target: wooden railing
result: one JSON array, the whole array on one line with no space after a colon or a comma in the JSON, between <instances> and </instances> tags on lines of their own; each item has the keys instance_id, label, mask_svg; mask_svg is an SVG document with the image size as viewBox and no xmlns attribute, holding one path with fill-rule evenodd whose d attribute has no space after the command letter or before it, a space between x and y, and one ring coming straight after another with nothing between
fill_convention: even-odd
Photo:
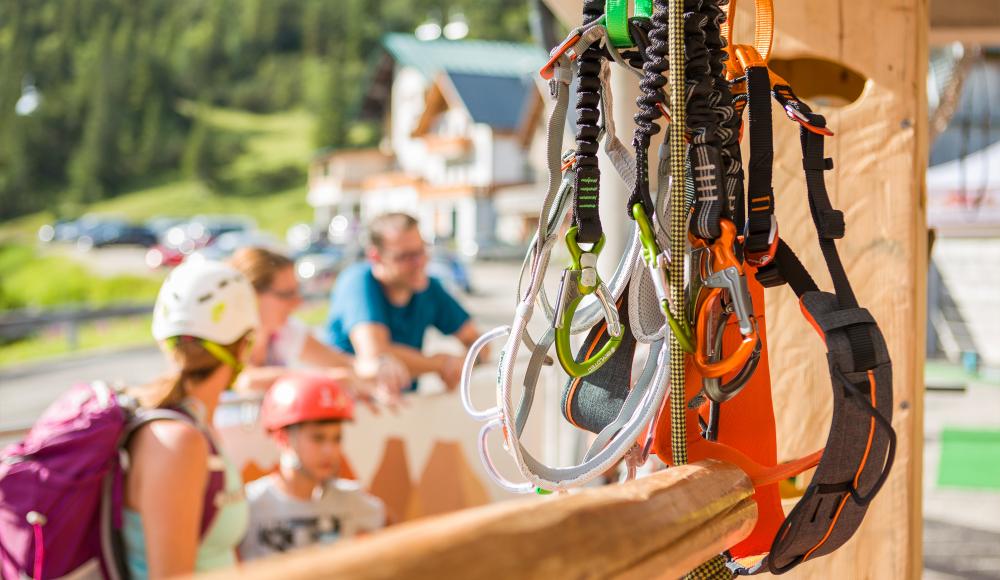
<instances>
[{"instance_id":1,"label":"wooden railing","mask_svg":"<svg viewBox=\"0 0 1000 580\"><path fill-rule=\"evenodd\" d=\"M745 474L734 466L717 462L706 462L669 469L631 482L546 497L533 497L497 503L406 523L366 537L345 541L330 547L317 547L240 566L240 578L289 580L331 578L373 579L506 578L676 578L748 536L758 516L751 483ZM209 577L225 578L234 575L231 569Z\"/></svg>"}]
</instances>

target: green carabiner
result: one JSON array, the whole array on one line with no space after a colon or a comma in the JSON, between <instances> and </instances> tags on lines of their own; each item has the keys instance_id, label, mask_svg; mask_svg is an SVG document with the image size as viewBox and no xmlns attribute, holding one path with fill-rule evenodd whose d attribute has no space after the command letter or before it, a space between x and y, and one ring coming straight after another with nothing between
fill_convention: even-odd
<instances>
[{"instance_id":1,"label":"green carabiner","mask_svg":"<svg viewBox=\"0 0 1000 580\"><path fill-rule=\"evenodd\" d=\"M668 296L669 274L666 268L665 259L660 263L662 253L656 241L651 222L641 203L635 203L632 208L632 214L636 221L639 229L639 236L643 249L643 259L646 264L652 278L661 309L671 330L676 337L682 349L686 352L695 353L695 339L694 334L685 314L676 319L671 311Z\"/></svg>"},{"instance_id":2,"label":"green carabiner","mask_svg":"<svg viewBox=\"0 0 1000 580\"><path fill-rule=\"evenodd\" d=\"M614 304L602 289L602 283L596 269L597 258L605 243L604 235L586 253L577 242L578 227L569 228L565 238L571 257L571 266L564 271L560 287L556 313L553 323L555 331L554 335L557 357L566 373L572 377L577 378L592 374L608 361L620 345L625 329L618 319L618 314ZM596 353L577 363L570 342L572 320L583 297L590 294L596 294L604 309L608 328L609 339Z\"/></svg>"}]
</instances>

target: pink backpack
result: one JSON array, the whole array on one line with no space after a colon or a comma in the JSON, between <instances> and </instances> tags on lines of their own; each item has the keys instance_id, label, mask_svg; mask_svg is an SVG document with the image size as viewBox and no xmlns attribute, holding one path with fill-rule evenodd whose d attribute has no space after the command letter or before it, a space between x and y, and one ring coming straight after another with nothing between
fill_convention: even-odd
<instances>
[{"instance_id":1,"label":"pink backpack","mask_svg":"<svg viewBox=\"0 0 1000 580\"><path fill-rule=\"evenodd\" d=\"M145 410L101 382L75 386L55 401L43 414L24 439L0 452L0 579L32 578L36 580L62 577L75 572L91 578L98 570L108 579L126 578L119 540L122 521L124 468L127 464L126 443L137 428L151 421L163 419L181 420L196 424L193 418L180 409ZM214 497L225 487L224 472L210 470L201 525L202 536L208 530L217 510ZM210 435L206 432L212 455L217 454L217 449Z\"/></svg>"}]
</instances>

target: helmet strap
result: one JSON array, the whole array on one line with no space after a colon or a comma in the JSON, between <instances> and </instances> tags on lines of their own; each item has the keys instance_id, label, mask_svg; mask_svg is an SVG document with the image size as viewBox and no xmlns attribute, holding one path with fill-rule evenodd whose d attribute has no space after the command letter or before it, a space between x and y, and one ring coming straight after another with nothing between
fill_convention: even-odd
<instances>
[{"instance_id":1,"label":"helmet strap","mask_svg":"<svg viewBox=\"0 0 1000 580\"><path fill-rule=\"evenodd\" d=\"M296 472L312 481L314 485L312 495L314 500L321 498L325 492L326 482L314 476L302 463L297 453L294 449L295 440L297 436L296 432L287 433L289 448L282 450L279 457L279 465L282 471L292 471Z\"/></svg>"},{"instance_id":2,"label":"helmet strap","mask_svg":"<svg viewBox=\"0 0 1000 580\"><path fill-rule=\"evenodd\" d=\"M243 370L244 366L228 349L214 342L202 339L201 344L205 350L218 360L232 368L234 371L234 376L239 374Z\"/></svg>"}]
</instances>

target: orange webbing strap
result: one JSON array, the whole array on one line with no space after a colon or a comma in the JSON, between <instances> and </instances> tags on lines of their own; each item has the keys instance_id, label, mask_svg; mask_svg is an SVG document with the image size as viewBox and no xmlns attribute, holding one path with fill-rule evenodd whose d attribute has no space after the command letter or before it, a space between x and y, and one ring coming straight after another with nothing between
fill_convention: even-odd
<instances>
[{"instance_id":1,"label":"orange webbing strap","mask_svg":"<svg viewBox=\"0 0 1000 580\"><path fill-rule=\"evenodd\" d=\"M755 13L754 30L754 40L753 47L766 64L769 59L773 42L774 24L774 17L773 0L754 0ZM728 45L727 49L730 53L730 60L735 60L736 56L732 48L738 45L733 38L735 29L737 0L730 0L727 13L727 20L721 27L722 36Z\"/></svg>"},{"instance_id":2,"label":"orange webbing strap","mask_svg":"<svg viewBox=\"0 0 1000 580\"><path fill-rule=\"evenodd\" d=\"M689 461L716 459L737 465L748 474L756 490L754 498L758 506L758 521L750 536L732 548L731 553L735 558L766 553L785 518L781 505L778 482L798 474L816 465L819 461L822 450L788 463L777 465L776 433L768 362L763 287L757 282L751 267L746 278L754 307L762 348L757 370L744 389L736 396L720 406L718 442L707 441L701 435L698 418L706 409L688 409L685 425L687 435ZM666 410L670 406L665 403L654 434L655 452L667 465L672 463L670 423ZM698 375L692 360L688 357L686 368L685 401L690 401L702 390L702 377ZM742 338L734 320L727 328L724 337L724 350L729 352L741 342Z\"/></svg>"}]
</instances>

